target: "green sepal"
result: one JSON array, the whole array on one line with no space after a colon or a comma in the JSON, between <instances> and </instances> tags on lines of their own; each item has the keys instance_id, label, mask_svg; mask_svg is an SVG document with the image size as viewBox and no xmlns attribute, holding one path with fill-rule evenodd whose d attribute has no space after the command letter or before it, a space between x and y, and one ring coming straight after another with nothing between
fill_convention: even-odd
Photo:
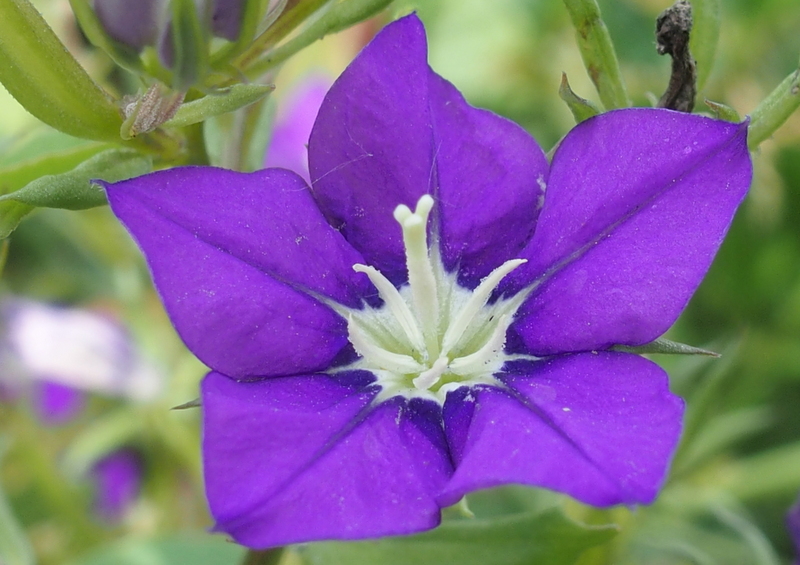
<instances>
[{"instance_id":1,"label":"green sepal","mask_svg":"<svg viewBox=\"0 0 800 565\"><path fill-rule=\"evenodd\" d=\"M91 180L100 179L109 182L115 182L144 174L152 170L152 159L132 150L114 148L95 155L70 171L59 174L42 176L13 192L0 196L0 203L12 201L30 206L57 208L76 210L100 206L106 204L105 192Z\"/></svg>"},{"instance_id":2,"label":"green sepal","mask_svg":"<svg viewBox=\"0 0 800 565\"><path fill-rule=\"evenodd\" d=\"M0 193L6 194L20 189L44 175L56 175L70 170L110 146L105 144L85 142L81 145L63 149L32 158L0 168L0 177L2 181L0 188ZM12 200L0 202L0 239L5 238L14 230L25 216L34 210L33 206Z\"/></svg>"},{"instance_id":3,"label":"green sepal","mask_svg":"<svg viewBox=\"0 0 800 565\"><path fill-rule=\"evenodd\" d=\"M690 50L696 62L697 74L696 88L698 92L702 90L713 68L720 31L721 21L721 13L720 0L691 0L693 22L689 45Z\"/></svg>"},{"instance_id":4,"label":"green sepal","mask_svg":"<svg viewBox=\"0 0 800 565\"><path fill-rule=\"evenodd\" d=\"M585 66L590 77L596 88L602 102L607 110L632 106L622 77L614 47L607 28L601 17L600 9L596 0L563 0L575 29L578 46Z\"/></svg>"},{"instance_id":5,"label":"green sepal","mask_svg":"<svg viewBox=\"0 0 800 565\"><path fill-rule=\"evenodd\" d=\"M198 408L202 406L200 397L194 399L173 407L169 410L183 410L187 409Z\"/></svg>"},{"instance_id":6,"label":"green sepal","mask_svg":"<svg viewBox=\"0 0 800 565\"><path fill-rule=\"evenodd\" d=\"M716 119L718 119L734 123L740 123L742 120L738 112L734 109L726 105L706 99L703 101L712 111Z\"/></svg>"},{"instance_id":7,"label":"green sepal","mask_svg":"<svg viewBox=\"0 0 800 565\"><path fill-rule=\"evenodd\" d=\"M274 90L274 85L244 84L237 84L217 93L207 95L197 100L183 104L178 110L174 117L163 125L170 127L182 127L205 121L206 119L243 108L263 98Z\"/></svg>"},{"instance_id":8,"label":"green sepal","mask_svg":"<svg viewBox=\"0 0 800 565\"><path fill-rule=\"evenodd\" d=\"M558 93L561 99L567 104L577 123L579 123L600 113L600 110L591 102L576 95L569 85L566 73L562 73L562 78Z\"/></svg>"},{"instance_id":9,"label":"green sepal","mask_svg":"<svg viewBox=\"0 0 800 565\"><path fill-rule=\"evenodd\" d=\"M638 346L631 346L619 345L612 347L612 350L640 354L666 354L689 355L702 355L716 357L720 356L718 353L662 338L659 338L650 343Z\"/></svg>"},{"instance_id":10,"label":"green sepal","mask_svg":"<svg viewBox=\"0 0 800 565\"><path fill-rule=\"evenodd\" d=\"M143 65L136 50L115 40L108 35L88 0L69 0L75 17L87 39L94 45L107 53L113 61L122 67L134 73L140 74L144 73Z\"/></svg>"},{"instance_id":11,"label":"green sepal","mask_svg":"<svg viewBox=\"0 0 800 565\"><path fill-rule=\"evenodd\" d=\"M488 563L502 563L506 565L528 565L534 563L546 563L550 565L572 565L586 549L608 542L618 532L614 526L591 527L579 524L566 517L560 509L552 508L542 512L517 514L494 519L466 519L449 522L432 531L413 536L388 538L375 541L350 543L328 542L309 545L304 552L310 564L341 565L371 565L377 563L384 565L404 565L411 563L418 565L454 563L461 565L484 565Z\"/></svg>"},{"instance_id":12,"label":"green sepal","mask_svg":"<svg viewBox=\"0 0 800 565\"><path fill-rule=\"evenodd\" d=\"M751 120L748 130L748 146L751 151L757 148L761 143L772 135L789 117L800 105L800 67L783 80L757 107L751 115Z\"/></svg>"},{"instance_id":13,"label":"green sepal","mask_svg":"<svg viewBox=\"0 0 800 565\"><path fill-rule=\"evenodd\" d=\"M69 53L41 16L28 0L0 0L0 81L28 112L54 128L77 137L103 141L119 141L118 131L122 120L117 107L107 93L99 87Z\"/></svg>"},{"instance_id":14,"label":"green sepal","mask_svg":"<svg viewBox=\"0 0 800 565\"><path fill-rule=\"evenodd\" d=\"M198 14L198 7L194 0L170 0L172 21L171 38L174 51L173 70L173 88L178 91L186 91L201 80L204 76L208 67L208 32L203 22L210 18Z\"/></svg>"}]
</instances>

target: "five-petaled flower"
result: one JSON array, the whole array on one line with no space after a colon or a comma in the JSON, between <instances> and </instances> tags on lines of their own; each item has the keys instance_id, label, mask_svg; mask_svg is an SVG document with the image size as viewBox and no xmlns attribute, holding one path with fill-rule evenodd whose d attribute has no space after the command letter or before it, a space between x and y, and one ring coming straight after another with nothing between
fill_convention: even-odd
<instances>
[{"instance_id":1,"label":"five-petaled flower","mask_svg":"<svg viewBox=\"0 0 800 565\"><path fill-rule=\"evenodd\" d=\"M443 506L454 504L472 490L509 482L553 488L593 505L649 503L655 497L679 437L683 402L670 393L664 371L638 355L611 350L615 344L640 345L656 339L673 323L704 275L751 180L751 164L746 145L746 126L657 109L619 110L583 122L562 140L550 164L533 139L516 124L467 104L455 88L428 68L424 28L413 14L386 27L336 81L322 104L309 141L310 186L290 170L270 169L248 174L199 167L163 171L107 187L110 205L143 249L167 311L188 347L212 369L202 383L204 465L208 500L218 530L253 548L328 538L353 539L419 531L436 526Z\"/></svg>"}]
</instances>

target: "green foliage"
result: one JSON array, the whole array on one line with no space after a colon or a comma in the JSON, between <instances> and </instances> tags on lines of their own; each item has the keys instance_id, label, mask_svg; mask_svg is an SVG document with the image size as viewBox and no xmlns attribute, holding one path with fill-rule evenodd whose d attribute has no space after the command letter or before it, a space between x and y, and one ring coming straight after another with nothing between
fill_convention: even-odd
<instances>
[{"instance_id":1,"label":"green foliage","mask_svg":"<svg viewBox=\"0 0 800 565\"><path fill-rule=\"evenodd\" d=\"M89 76L69 53L44 20L28 0L0 0L0 62L0 81L11 94L32 114L52 127L74 136L103 141L119 141L118 131L122 121L117 107L106 93Z\"/></svg>"},{"instance_id":2,"label":"green foliage","mask_svg":"<svg viewBox=\"0 0 800 565\"><path fill-rule=\"evenodd\" d=\"M433 531L409 537L389 538L383 540L352 543L320 543L311 545L304 551L311 565L370 565L380 563L386 565L425 564L438 565L446 564L477 565L499 564L508 565L526 565L532 563L544 565L567 565L575 563L582 553L589 548L606 542L617 533L614 527L590 527L581 525L567 518L557 508L542 512L511 516L490 520L468 519L447 523Z\"/></svg>"},{"instance_id":3,"label":"green foliage","mask_svg":"<svg viewBox=\"0 0 800 565\"><path fill-rule=\"evenodd\" d=\"M111 182L123 180L149 172L152 168L151 159L129 149L109 149L91 157L68 172L58 174L41 176L15 191L0 196L0 203L15 202L32 206L79 210L103 205L107 202L101 186L91 182L96 179Z\"/></svg>"}]
</instances>

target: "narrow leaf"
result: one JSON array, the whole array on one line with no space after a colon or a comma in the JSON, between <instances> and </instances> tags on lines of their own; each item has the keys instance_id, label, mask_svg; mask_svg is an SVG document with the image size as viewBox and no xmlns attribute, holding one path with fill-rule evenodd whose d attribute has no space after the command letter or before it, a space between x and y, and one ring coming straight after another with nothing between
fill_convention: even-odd
<instances>
[{"instance_id":1,"label":"narrow leaf","mask_svg":"<svg viewBox=\"0 0 800 565\"><path fill-rule=\"evenodd\" d=\"M69 172L53 175L45 175L29 183L20 189L0 197L0 202L13 201L31 206L71 209L72 210L85 209L106 204L105 193L100 187L92 183L92 179L101 179L110 182L123 180L149 172L152 168L151 159L143 156L136 151L125 149L110 149L92 157Z\"/></svg>"},{"instance_id":2,"label":"narrow leaf","mask_svg":"<svg viewBox=\"0 0 800 565\"><path fill-rule=\"evenodd\" d=\"M46 154L6 167L0 168L0 177L2 181L0 188L0 194L6 194L20 189L29 183L44 175L53 175L68 171L109 146L107 144L85 143L81 145ZM0 238L5 238L17 227L19 223L35 207L13 200L0 202Z\"/></svg>"},{"instance_id":3,"label":"narrow leaf","mask_svg":"<svg viewBox=\"0 0 800 565\"><path fill-rule=\"evenodd\" d=\"M197 100L183 104L172 119L166 122L165 126L180 127L202 122L211 117L227 113L249 105L261 99L274 90L274 85L244 84L237 84L217 94L211 94Z\"/></svg>"},{"instance_id":4,"label":"narrow leaf","mask_svg":"<svg viewBox=\"0 0 800 565\"><path fill-rule=\"evenodd\" d=\"M751 151L755 149L775 132L800 105L800 69L797 69L782 81L758 106L751 115L751 120L748 131L748 145Z\"/></svg>"},{"instance_id":5,"label":"narrow leaf","mask_svg":"<svg viewBox=\"0 0 800 565\"><path fill-rule=\"evenodd\" d=\"M662 338L658 338L653 342L639 346L629 346L619 345L612 348L617 351L621 351L642 354L668 354L691 355L703 355L715 357L719 357L718 353Z\"/></svg>"},{"instance_id":6,"label":"narrow leaf","mask_svg":"<svg viewBox=\"0 0 800 565\"><path fill-rule=\"evenodd\" d=\"M42 121L61 131L77 137L108 141L119 141L118 132L122 119L114 102L90 77L66 49L41 16L28 0L0 0L0 76L0 80L6 88L29 112Z\"/></svg>"},{"instance_id":7,"label":"narrow leaf","mask_svg":"<svg viewBox=\"0 0 800 565\"><path fill-rule=\"evenodd\" d=\"M296 53L318 40L330 34L339 32L375 15L388 6L393 0L341 0L333 3L323 16L322 16L296 36L254 63L246 71L249 76L258 76L270 69L285 61Z\"/></svg>"},{"instance_id":8,"label":"narrow leaf","mask_svg":"<svg viewBox=\"0 0 800 565\"><path fill-rule=\"evenodd\" d=\"M607 28L602 19L599 7L596 0L563 0L575 28L578 45L580 52L588 73L597 90L601 100L607 109L629 107L631 103L626 90L619 67L618 60Z\"/></svg>"},{"instance_id":9,"label":"narrow leaf","mask_svg":"<svg viewBox=\"0 0 800 565\"><path fill-rule=\"evenodd\" d=\"M599 109L589 101L578 96L573 92L568 82L566 73L562 73L562 79L558 93L561 99L567 104L577 123L581 122L600 113Z\"/></svg>"}]
</instances>

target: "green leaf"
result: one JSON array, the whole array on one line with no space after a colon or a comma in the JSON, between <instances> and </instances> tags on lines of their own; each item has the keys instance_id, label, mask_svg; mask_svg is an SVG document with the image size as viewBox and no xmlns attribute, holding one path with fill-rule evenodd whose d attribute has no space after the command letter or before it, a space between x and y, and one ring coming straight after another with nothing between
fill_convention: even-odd
<instances>
[{"instance_id":1,"label":"green leaf","mask_svg":"<svg viewBox=\"0 0 800 565\"><path fill-rule=\"evenodd\" d=\"M435 530L414 536L389 538L377 541L348 543L332 542L313 544L306 549L305 554L312 565L406 565L410 563L421 565L431 564L488 565L494 564L511 565L566 565L574 563L586 549L607 542L617 533L615 527L588 527L570 520L558 509L553 508L540 513L514 515L492 520L482 519L456 521L444 524Z\"/></svg>"},{"instance_id":2,"label":"green leaf","mask_svg":"<svg viewBox=\"0 0 800 565\"><path fill-rule=\"evenodd\" d=\"M0 168L0 177L2 181L0 188L0 194L6 194L20 189L44 175L56 175L72 169L109 146L97 143L85 143L81 145L50 153L9 166ZM34 206L24 203L11 200L0 202L0 239L7 237L27 214L34 210Z\"/></svg>"},{"instance_id":3,"label":"green leaf","mask_svg":"<svg viewBox=\"0 0 800 565\"><path fill-rule=\"evenodd\" d=\"M35 561L33 551L27 538L24 532L13 513L11 508L7 501L4 493L0 488L0 562L4 565L34 565Z\"/></svg>"},{"instance_id":4,"label":"green leaf","mask_svg":"<svg viewBox=\"0 0 800 565\"><path fill-rule=\"evenodd\" d=\"M25 109L42 121L61 131L77 137L106 141L119 141L118 133L122 120L117 107L105 91L100 88L69 53L41 16L28 0L0 0L0 81Z\"/></svg>"},{"instance_id":5,"label":"green leaf","mask_svg":"<svg viewBox=\"0 0 800 565\"><path fill-rule=\"evenodd\" d=\"M573 92L568 82L566 73L562 73L562 81L558 93L561 99L567 104L577 123L581 122L600 113L599 109L589 101L578 96Z\"/></svg>"},{"instance_id":6,"label":"green leaf","mask_svg":"<svg viewBox=\"0 0 800 565\"><path fill-rule=\"evenodd\" d=\"M214 537L207 535L188 535L184 534L158 540L147 541L130 539L101 548L82 558L72 561L67 565L229 565L239 563L245 554L245 549L220 537Z\"/></svg>"},{"instance_id":7,"label":"green leaf","mask_svg":"<svg viewBox=\"0 0 800 565\"><path fill-rule=\"evenodd\" d=\"M691 0L693 21L689 47L697 66L697 92L701 91L712 70L719 38L721 17L720 12L720 0Z\"/></svg>"},{"instance_id":8,"label":"green leaf","mask_svg":"<svg viewBox=\"0 0 800 565\"><path fill-rule=\"evenodd\" d=\"M165 123L165 126L182 127L201 122L211 117L227 113L249 105L263 98L274 90L274 85L244 84L238 84L217 93L208 95L194 101L183 104L178 110L174 117Z\"/></svg>"},{"instance_id":9,"label":"green leaf","mask_svg":"<svg viewBox=\"0 0 800 565\"><path fill-rule=\"evenodd\" d=\"M751 115L751 120L748 130L748 146L751 151L755 149L778 129L800 105L800 67L783 80L757 107Z\"/></svg>"},{"instance_id":10,"label":"green leaf","mask_svg":"<svg viewBox=\"0 0 800 565\"><path fill-rule=\"evenodd\" d=\"M563 0L575 28L579 50L588 73L597 90L602 102L608 110L632 106L623 81L614 47L607 28L602 19L599 7L596 0Z\"/></svg>"},{"instance_id":11,"label":"green leaf","mask_svg":"<svg viewBox=\"0 0 800 565\"><path fill-rule=\"evenodd\" d=\"M641 354L667 354L690 355L704 355L714 357L719 357L718 353L662 338L658 338L652 342L639 346L630 346L618 345L613 347L614 350Z\"/></svg>"},{"instance_id":12,"label":"green leaf","mask_svg":"<svg viewBox=\"0 0 800 565\"><path fill-rule=\"evenodd\" d=\"M0 203L11 201L32 206L59 208L74 210L84 209L104 205L106 201L105 193L100 187L92 183L93 179L115 182L144 174L152 169L151 159L133 150L125 149L109 149L92 157L68 172L54 175L45 175L27 184L19 190L0 196Z\"/></svg>"}]
</instances>

